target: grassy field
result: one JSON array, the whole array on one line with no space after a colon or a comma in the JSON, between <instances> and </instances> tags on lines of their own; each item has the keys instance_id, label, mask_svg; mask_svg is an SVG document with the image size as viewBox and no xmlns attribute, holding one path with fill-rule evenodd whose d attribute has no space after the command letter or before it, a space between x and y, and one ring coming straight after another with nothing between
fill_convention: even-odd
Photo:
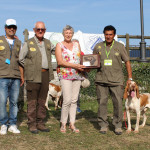
<instances>
[{"instance_id":1,"label":"grassy field","mask_svg":"<svg viewBox=\"0 0 150 150\"><path fill-rule=\"evenodd\" d=\"M6 135L0 137L0 150L117 150L142 150L140 149L146 150L150 150L150 113L147 111L148 119L145 127L141 129L137 135L133 131L131 134L127 134L126 131L125 122L123 122L123 135L118 136L113 133L114 129L111 123L112 119L112 105L111 100L109 100L108 109L108 120L110 124L108 133L105 135L99 134L99 128L97 124L97 111L98 107L97 103L96 98L92 99L88 99L81 97L81 105L82 113L77 114L77 119L76 126L80 129L80 133L72 133L68 128L67 133L63 134L59 132L60 124L59 125L60 115L60 110L54 110L54 104L50 102L51 111L47 112L48 115L46 125L50 128L51 132L49 133L44 133L40 132L40 133L36 135L32 134L28 131L26 123L27 121L26 113L19 113L19 117L18 121L19 129L21 130L21 134L17 135L10 133ZM134 113L132 119L133 128L135 127L135 123L136 119ZM26 112L26 105L24 110Z\"/></svg>"}]
</instances>

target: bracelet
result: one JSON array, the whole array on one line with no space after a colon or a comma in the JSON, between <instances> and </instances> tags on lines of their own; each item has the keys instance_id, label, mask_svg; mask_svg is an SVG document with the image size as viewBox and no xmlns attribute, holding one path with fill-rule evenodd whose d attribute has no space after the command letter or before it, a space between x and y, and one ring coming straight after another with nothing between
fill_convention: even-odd
<instances>
[{"instance_id":1,"label":"bracelet","mask_svg":"<svg viewBox=\"0 0 150 150\"><path fill-rule=\"evenodd\" d=\"M129 78L127 79L133 81L133 79L131 78Z\"/></svg>"}]
</instances>

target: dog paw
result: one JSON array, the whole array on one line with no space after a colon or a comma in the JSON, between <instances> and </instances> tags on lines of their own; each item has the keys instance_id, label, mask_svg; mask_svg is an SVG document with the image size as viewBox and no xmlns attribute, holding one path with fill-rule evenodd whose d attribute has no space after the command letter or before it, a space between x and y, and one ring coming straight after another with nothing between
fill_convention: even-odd
<instances>
[{"instance_id":1,"label":"dog paw","mask_svg":"<svg viewBox=\"0 0 150 150\"><path fill-rule=\"evenodd\" d=\"M139 133L139 131L138 130L134 130L134 133Z\"/></svg>"},{"instance_id":2,"label":"dog paw","mask_svg":"<svg viewBox=\"0 0 150 150\"><path fill-rule=\"evenodd\" d=\"M127 135L128 134L131 133L131 130L126 130Z\"/></svg>"},{"instance_id":3,"label":"dog paw","mask_svg":"<svg viewBox=\"0 0 150 150\"><path fill-rule=\"evenodd\" d=\"M142 128L145 126L143 125L138 126L141 128Z\"/></svg>"}]
</instances>

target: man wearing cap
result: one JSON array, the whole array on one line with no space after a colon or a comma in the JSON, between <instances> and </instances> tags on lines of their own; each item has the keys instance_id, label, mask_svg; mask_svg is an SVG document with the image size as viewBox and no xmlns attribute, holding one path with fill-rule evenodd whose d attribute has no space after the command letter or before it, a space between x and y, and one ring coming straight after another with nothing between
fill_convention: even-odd
<instances>
[{"instance_id":1,"label":"man wearing cap","mask_svg":"<svg viewBox=\"0 0 150 150\"><path fill-rule=\"evenodd\" d=\"M12 19L7 19L5 25L5 36L0 36L0 121L1 127L0 134L3 135L7 134L7 129L8 127L8 131L14 133L20 133L20 132L17 128L16 124L17 120L17 114L18 110L17 103L19 94L20 84L20 78L21 76L20 71L21 67L19 65L19 61L18 63L19 58L19 54L21 46L21 41L15 38L15 36L17 28L16 20ZM9 98L9 115L8 117L6 106L8 96ZM21 84L22 85L24 81L22 81Z\"/></svg>"},{"instance_id":2,"label":"man wearing cap","mask_svg":"<svg viewBox=\"0 0 150 150\"><path fill-rule=\"evenodd\" d=\"M40 22L36 22L34 30L35 34L35 36L24 43L23 47L19 55L19 60L20 64L24 67L23 73L24 71L24 77L27 83L26 87L27 91L27 107L28 127L30 132L34 134L37 134L39 130L40 131L44 132L48 132L50 131L45 125L44 119L46 118L46 109L45 105L49 84L50 80L54 79L52 66L51 61L51 42L48 40L44 38L44 35L46 30L44 22L38 21Z\"/></svg>"}]
</instances>

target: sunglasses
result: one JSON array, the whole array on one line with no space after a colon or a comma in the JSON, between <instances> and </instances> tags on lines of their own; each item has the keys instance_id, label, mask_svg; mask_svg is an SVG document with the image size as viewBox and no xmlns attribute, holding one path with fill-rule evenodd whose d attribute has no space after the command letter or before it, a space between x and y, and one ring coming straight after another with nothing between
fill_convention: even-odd
<instances>
[{"instance_id":1,"label":"sunglasses","mask_svg":"<svg viewBox=\"0 0 150 150\"><path fill-rule=\"evenodd\" d=\"M17 26L13 25L9 25L11 26L5 26L9 29L11 29L12 28L16 30L17 28Z\"/></svg>"},{"instance_id":2,"label":"sunglasses","mask_svg":"<svg viewBox=\"0 0 150 150\"><path fill-rule=\"evenodd\" d=\"M42 31L40 32L45 32L46 29L44 28L36 28L34 29L38 32Z\"/></svg>"}]
</instances>

